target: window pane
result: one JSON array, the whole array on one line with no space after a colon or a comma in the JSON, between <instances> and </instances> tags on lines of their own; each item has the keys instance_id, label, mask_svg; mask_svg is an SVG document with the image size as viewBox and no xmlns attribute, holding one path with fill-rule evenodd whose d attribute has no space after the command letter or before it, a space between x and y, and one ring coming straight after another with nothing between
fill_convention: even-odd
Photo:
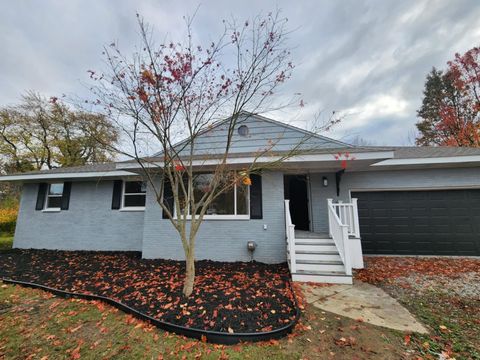
<instances>
[{"instance_id":1,"label":"window pane","mask_svg":"<svg viewBox=\"0 0 480 360\"><path fill-rule=\"evenodd\" d=\"M220 195L210 204L206 213L208 215L234 215L234 192L233 188L228 191Z\"/></svg>"},{"instance_id":2,"label":"window pane","mask_svg":"<svg viewBox=\"0 0 480 360\"><path fill-rule=\"evenodd\" d=\"M61 206L62 201L62 197L58 196L53 196L55 197L48 197L47 202L47 208L60 208Z\"/></svg>"},{"instance_id":3,"label":"window pane","mask_svg":"<svg viewBox=\"0 0 480 360\"><path fill-rule=\"evenodd\" d=\"M49 187L49 195L61 195L63 194L63 190L64 184L62 183L51 183Z\"/></svg>"},{"instance_id":4,"label":"window pane","mask_svg":"<svg viewBox=\"0 0 480 360\"><path fill-rule=\"evenodd\" d=\"M144 195L125 195L124 203L124 207L144 207L145 205L146 196Z\"/></svg>"},{"instance_id":5,"label":"window pane","mask_svg":"<svg viewBox=\"0 0 480 360\"><path fill-rule=\"evenodd\" d=\"M129 181L125 183L125 192L126 194L131 193L145 193L146 191L146 185L144 182L140 181Z\"/></svg>"},{"instance_id":6,"label":"window pane","mask_svg":"<svg viewBox=\"0 0 480 360\"><path fill-rule=\"evenodd\" d=\"M195 176L193 180L193 187L194 185L193 194L194 198L197 203L197 206L200 207L201 206L200 201L203 196L205 193L210 191L210 185L213 178L213 174L200 174ZM197 214L199 214L201 210L200 208L197 208ZM208 214L208 210L207 213L205 214Z\"/></svg>"},{"instance_id":7,"label":"window pane","mask_svg":"<svg viewBox=\"0 0 480 360\"><path fill-rule=\"evenodd\" d=\"M248 186L242 185L237 185L237 214L240 215L248 215Z\"/></svg>"},{"instance_id":8,"label":"window pane","mask_svg":"<svg viewBox=\"0 0 480 360\"><path fill-rule=\"evenodd\" d=\"M233 188L220 195L209 205L205 215L234 215L234 192ZM197 176L194 180L194 196L197 203L202 197L205 193L210 191L210 185L213 178L213 174L202 174ZM197 214L200 213L200 209L197 209Z\"/></svg>"}]
</instances>

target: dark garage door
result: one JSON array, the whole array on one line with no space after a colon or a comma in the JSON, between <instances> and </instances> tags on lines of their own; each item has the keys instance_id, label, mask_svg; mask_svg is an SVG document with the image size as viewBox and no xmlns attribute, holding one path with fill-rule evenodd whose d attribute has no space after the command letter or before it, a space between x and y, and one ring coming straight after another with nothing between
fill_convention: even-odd
<instances>
[{"instance_id":1,"label":"dark garage door","mask_svg":"<svg viewBox=\"0 0 480 360\"><path fill-rule=\"evenodd\" d=\"M368 192L353 192L351 197L358 198L359 218L363 252L369 254L456 255L480 255L480 190L441 190L437 191L390 191Z\"/></svg>"}]
</instances>

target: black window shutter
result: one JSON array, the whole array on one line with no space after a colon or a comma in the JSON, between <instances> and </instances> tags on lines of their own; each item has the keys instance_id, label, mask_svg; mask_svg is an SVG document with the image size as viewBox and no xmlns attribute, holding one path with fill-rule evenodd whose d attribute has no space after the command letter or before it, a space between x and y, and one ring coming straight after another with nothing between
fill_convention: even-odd
<instances>
[{"instance_id":1,"label":"black window shutter","mask_svg":"<svg viewBox=\"0 0 480 360\"><path fill-rule=\"evenodd\" d=\"M37 198L36 206L35 209L38 210L43 210L45 204L45 200L48 184L46 183L39 183Z\"/></svg>"},{"instance_id":2,"label":"black window shutter","mask_svg":"<svg viewBox=\"0 0 480 360\"><path fill-rule=\"evenodd\" d=\"M250 191L250 219L263 219L262 202L262 180L261 175L253 174L249 176L251 180Z\"/></svg>"},{"instance_id":3,"label":"black window shutter","mask_svg":"<svg viewBox=\"0 0 480 360\"><path fill-rule=\"evenodd\" d=\"M166 180L164 180L163 199L163 203L169 210L173 215L174 204L174 200L172 188L170 182ZM164 219L168 219L168 217L164 210L162 213L162 218Z\"/></svg>"},{"instance_id":4,"label":"black window shutter","mask_svg":"<svg viewBox=\"0 0 480 360\"><path fill-rule=\"evenodd\" d=\"M120 209L121 205L122 187L122 180L115 180L113 184L112 204L111 208L116 210Z\"/></svg>"},{"instance_id":5,"label":"black window shutter","mask_svg":"<svg viewBox=\"0 0 480 360\"><path fill-rule=\"evenodd\" d=\"M70 198L71 188L72 183L70 182L64 182L62 199L61 208L61 210L68 210L69 208L69 202Z\"/></svg>"}]
</instances>

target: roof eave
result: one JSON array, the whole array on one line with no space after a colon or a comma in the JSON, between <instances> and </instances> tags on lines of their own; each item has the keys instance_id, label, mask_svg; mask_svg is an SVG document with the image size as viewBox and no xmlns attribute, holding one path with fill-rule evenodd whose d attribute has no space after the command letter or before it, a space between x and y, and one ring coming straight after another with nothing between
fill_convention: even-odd
<instances>
[{"instance_id":1,"label":"roof eave","mask_svg":"<svg viewBox=\"0 0 480 360\"><path fill-rule=\"evenodd\" d=\"M12 175L0 176L0 182L17 181L46 180L74 179L97 178L107 178L127 176L134 176L139 174L130 171L120 170L112 170L114 171L96 172L88 172L66 173L47 173L24 174Z\"/></svg>"},{"instance_id":2,"label":"roof eave","mask_svg":"<svg viewBox=\"0 0 480 360\"><path fill-rule=\"evenodd\" d=\"M335 160L335 154L325 153L321 154L306 154L298 155L282 160L280 155L253 157L255 156L236 157L227 159L227 164L232 165L237 165L250 164L254 162L258 164L265 163L270 163L277 160L280 160L284 163L321 162L330 162ZM350 156L358 160L382 160L394 158L394 151L387 151L355 152L350 150ZM116 165L117 169L139 169L143 167L146 168L161 168L165 165L163 161L154 161L154 160L141 165L137 162L127 163L117 163ZM210 158L206 159L197 159L192 161L192 166L214 166L218 164L221 159L215 158Z\"/></svg>"}]
</instances>

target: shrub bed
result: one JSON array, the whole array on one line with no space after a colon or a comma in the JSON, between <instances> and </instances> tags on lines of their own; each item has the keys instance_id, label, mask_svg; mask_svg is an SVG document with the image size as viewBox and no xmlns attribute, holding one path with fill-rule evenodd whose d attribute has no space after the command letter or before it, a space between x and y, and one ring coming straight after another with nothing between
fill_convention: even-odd
<instances>
[{"instance_id":1,"label":"shrub bed","mask_svg":"<svg viewBox=\"0 0 480 360\"><path fill-rule=\"evenodd\" d=\"M0 277L35 283L66 291L99 295L109 297L156 319L186 327L232 333L246 333L271 331L285 326L295 320L296 312L294 297L289 282L289 273L286 264L269 265L255 262L245 263L240 262L230 263L207 261L198 261L196 269L197 275L193 294L186 299L182 294L185 263L178 261L141 259L140 253L124 252L100 252L32 250L17 250L0 255Z\"/></svg>"}]
</instances>

